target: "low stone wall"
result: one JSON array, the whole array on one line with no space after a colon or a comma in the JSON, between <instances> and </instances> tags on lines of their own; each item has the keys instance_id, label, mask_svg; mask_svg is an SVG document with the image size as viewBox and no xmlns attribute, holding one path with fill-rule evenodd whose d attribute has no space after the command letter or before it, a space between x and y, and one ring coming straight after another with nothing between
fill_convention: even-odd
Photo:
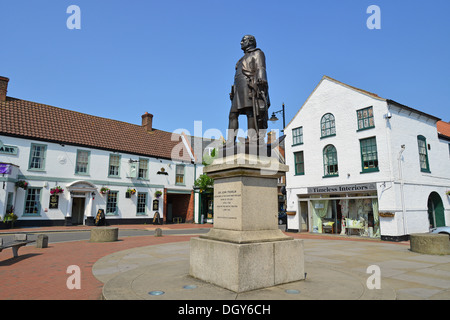
<instances>
[{"instance_id":1,"label":"low stone wall","mask_svg":"<svg viewBox=\"0 0 450 320\"><path fill-rule=\"evenodd\" d=\"M440 234L410 234L410 247L411 251L419 253L437 255L446 255L450 254L450 243L448 235Z\"/></svg>"},{"instance_id":2,"label":"low stone wall","mask_svg":"<svg viewBox=\"0 0 450 320\"><path fill-rule=\"evenodd\" d=\"M108 242L117 241L118 239L118 228L116 227L99 227L91 229L90 243L91 242Z\"/></svg>"}]
</instances>

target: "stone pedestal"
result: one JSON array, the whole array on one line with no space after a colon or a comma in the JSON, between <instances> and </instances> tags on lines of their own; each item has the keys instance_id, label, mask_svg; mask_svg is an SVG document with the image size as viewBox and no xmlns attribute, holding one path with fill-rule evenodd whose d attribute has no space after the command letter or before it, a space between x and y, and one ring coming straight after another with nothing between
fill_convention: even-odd
<instances>
[{"instance_id":1,"label":"stone pedestal","mask_svg":"<svg viewBox=\"0 0 450 320\"><path fill-rule=\"evenodd\" d=\"M278 227L277 184L278 178L289 170L287 166L280 163L275 158L242 154L238 154L215 160L211 165L205 167L204 172L214 179L214 227L205 235L191 239L190 266L190 275L199 279L209 282L236 292L243 292L272 286L304 279L304 266L303 241L294 239L285 235Z\"/></svg>"},{"instance_id":2,"label":"stone pedestal","mask_svg":"<svg viewBox=\"0 0 450 320\"><path fill-rule=\"evenodd\" d=\"M109 242L118 241L118 231L119 231L118 227L99 227L91 229L90 234L90 242Z\"/></svg>"}]
</instances>

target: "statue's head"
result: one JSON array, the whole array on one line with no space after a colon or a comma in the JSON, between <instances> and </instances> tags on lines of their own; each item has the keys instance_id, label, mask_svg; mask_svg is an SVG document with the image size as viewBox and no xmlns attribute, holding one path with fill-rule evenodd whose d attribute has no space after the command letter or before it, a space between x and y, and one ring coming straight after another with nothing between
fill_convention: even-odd
<instances>
[{"instance_id":1,"label":"statue's head","mask_svg":"<svg viewBox=\"0 0 450 320\"><path fill-rule=\"evenodd\" d=\"M245 51L250 48L256 48L256 40L254 36L250 35L246 35L242 38L241 43L241 48L244 52Z\"/></svg>"}]
</instances>

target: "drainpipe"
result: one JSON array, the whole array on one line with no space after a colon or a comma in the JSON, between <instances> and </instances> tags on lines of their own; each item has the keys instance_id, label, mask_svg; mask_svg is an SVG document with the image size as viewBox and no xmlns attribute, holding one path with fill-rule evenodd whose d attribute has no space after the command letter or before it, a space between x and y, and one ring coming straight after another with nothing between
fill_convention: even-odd
<instances>
[{"instance_id":1,"label":"drainpipe","mask_svg":"<svg viewBox=\"0 0 450 320\"><path fill-rule=\"evenodd\" d=\"M398 157L399 173L400 187L401 197L402 211L403 217L404 235L408 234L406 232L406 212L404 196L404 183L402 175L402 153L403 153L405 149L405 145L402 145Z\"/></svg>"}]
</instances>

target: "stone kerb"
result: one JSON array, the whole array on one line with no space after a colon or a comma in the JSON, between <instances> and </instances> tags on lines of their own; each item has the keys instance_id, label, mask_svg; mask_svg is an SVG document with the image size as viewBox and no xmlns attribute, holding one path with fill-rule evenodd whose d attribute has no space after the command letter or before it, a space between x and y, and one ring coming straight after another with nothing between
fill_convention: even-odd
<instances>
[{"instance_id":1,"label":"stone kerb","mask_svg":"<svg viewBox=\"0 0 450 320\"><path fill-rule=\"evenodd\" d=\"M118 239L118 228L116 227L96 227L98 228L91 229L90 236L90 242L110 242L117 241Z\"/></svg>"},{"instance_id":2,"label":"stone kerb","mask_svg":"<svg viewBox=\"0 0 450 320\"><path fill-rule=\"evenodd\" d=\"M438 234L410 234L410 247L411 251L419 253L437 255L446 255L450 254L450 243L448 235Z\"/></svg>"}]
</instances>

